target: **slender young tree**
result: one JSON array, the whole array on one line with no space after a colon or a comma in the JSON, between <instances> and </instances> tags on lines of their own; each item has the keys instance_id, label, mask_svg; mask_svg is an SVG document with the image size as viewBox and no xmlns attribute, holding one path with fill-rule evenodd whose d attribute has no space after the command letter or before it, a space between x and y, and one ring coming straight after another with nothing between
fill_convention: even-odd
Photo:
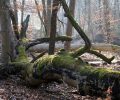
<instances>
[{"instance_id":1,"label":"slender young tree","mask_svg":"<svg viewBox=\"0 0 120 100\"><path fill-rule=\"evenodd\" d=\"M108 43L112 42L111 41L111 36L110 23L110 16L109 5L109 1L107 0L102 0L103 4L103 14L104 20L105 26L104 24L105 29L106 41Z\"/></svg>"},{"instance_id":2,"label":"slender young tree","mask_svg":"<svg viewBox=\"0 0 120 100\"><path fill-rule=\"evenodd\" d=\"M18 24L18 11L17 0L13 0L14 8L15 15L16 19L16 23Z\"/></svg>"},{"instance_id":3,"label":"slender young tree","mask_svg":"<svg viewBox=\"0 0 120 100\"><path fill-rule=\"evenodd\" d=\"M47 31L45 22L42 17L39 10L39 5L37 1L38 0L33 0L35 1L36 9L37 7L38 16L41 22L44 27L46 33L47 35Z\"/></svg>"},{"instance_id":4,"label":"slender young tree","mask_svg":"<svg viewBox=\"0 0 120 100\"><path fill-rule=\"evenodd\" d=\"M47 17L46 15L47 19L47 22L46 20L47 23L46 22L47 29L47 35L49 38L50 34L51 22L51 17L52 5L51 7L52 3L52 0L47 0Z\"/></svg>"},{"instance_id":5,"label":"slender young tree","mask_svg":"<svg viewBox=\"0 0 120 100\"><path fill-rule=\"evenodd\" d=\"M46 37L49 37L50 35L51 21L52 7L52 1L54 0L47 0L45 3L45 0L42 0L43 8L44 8L43 11L43 17L46 28Z\"/></svg>"},{"instance_id":6,"label":"slender young tree","mask_svg":"<svg viewBox=\"0 0 120 100\"><path fill-rule=\"evenodd\" d=\"M94 37L92 24L92 11L91 4L91 0L87 0L87 4L88 8L87 6L88 18L88 35L89 33L91 37L90 37L92 41L94 41Z\"/></svg>"},{"instance_id":7,"label":"slender young tree","mask_svg":"<svg viewBox=\"0 0 120 100\"><path fill-rule=\"evenodd\" d=\"M71 24L69 20L67 22L66 35L71 37L72 35L73 26ZM72 15L73 16L74 16L75 6L76 0L70 0L69 7L70 11ZM67 50L71 49L70 48L70 41L66 41L64 45L64 48Z\"/></svg>"},{"instance_id":8,"label":"slender young tree","mask_svg":"<svg viewBox=\"0 0 120 100\"><path fill-rule=\"evenodd\" d=\"M21 13L21 24L23 22L24 14L24 12L25 0L22 0L22 4Z\"/></svg>"},{"instance_id":9,"label":"slender young tree","mask_svg":"<svg viewBox=\"0 0 120 100\"><path fill-rule=\"evenodd\" d=\"M52 54L54 54L55 44L56 31L57 27L57 15L59 3L59 0L53 0L52 9L51 21L51 25L50 36L49 48L49 52L50 56Z\"/></svg>"}]
</instances>

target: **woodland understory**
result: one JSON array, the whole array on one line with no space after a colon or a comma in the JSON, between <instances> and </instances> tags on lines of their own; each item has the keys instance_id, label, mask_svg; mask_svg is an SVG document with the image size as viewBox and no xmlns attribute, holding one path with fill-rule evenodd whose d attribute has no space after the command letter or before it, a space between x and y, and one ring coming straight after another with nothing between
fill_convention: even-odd
<instances>
[{"instance_id":1,"label":"woodland understory","mask_svg":"<svg viewBox=\"0 0 120 100\"><path fill-rule=\"evenodd\" d=\"M70 37L66 36L62 36L56 37L51 35L49 39L49 37L37 39L32 41L29 41L26 37L26 30L27 30L30 17L30 15L28 15L24 21L23 21L21 30L19 31L18 32L18 27L16 21L15 15L9 5L5 5L9 8L9 13L12 21L14 32L16 39L16 44L15 48L16 56L14 60L10 55L11 61L7 64L1 64L0 71L0 77L3 78L10 76L13 76L10 74L18 75L18 83L14 83L16 84L14 85L23 83L24 85L29 87L28 89L23 92L23 94L31 88L39 87L38 90L40 89L40 93L36 95L38 95L42 93L44 96L44 93L48 94L44 100L48 100L49 97L63 100L70 99L70 100L75 99L82 100L81 95L86 96L92 100L97 98L92 98L93 96L98 97L105 98L109 97L113 100L119 100L120 98L120 72L106 68L96 68L87 63L83 60L81 56L86 53L92 54L100 58L104 61L109 64L111 64L115 57L108 58L102 54L92 48L92 45L88 37L74 19L70 12L65 0L54 0L53 4L56 6L60 4L61 4L65 12L66 17L68 18L72 25L84 41L85 45L80 48L76 49L78 50L69 51L62 49L56 52L55 51L55 42L60 41L70 41L73 39ZM38 44L42 44L43 43L50 43L50 44L49 48L53 48L48 51L43 51L42 53L34 55L30 56L30 53L29 48L30 48ZM62 95L59 89L57 90L57 89L53 91L45 89L45 90L43 88L47 87L48 83L52 82L57 82L55 88L58 86L58 83L64 83L61 85L63 85L68 84L66 85L72 86L69 94L69 91L65 92L67 90L63 89L63 93ZM57 8L52 10L53 17L50 22L56 22L54 18L57 14ZM72 92L72 87L76 88L76 90ZM57 97L58 93L62 96L61 98ZM56 90L57 91L57 95L52 95L52 93L55 94ZM75 95L69 97L70 93ZM42 87L43 83L47 85ZM64 94L65 93L67 97L65 99ZM13 98L10 100L14 100L14 97L10 97ZM55 26L51 27L55 29ZM33 91L30 90L33 94L34 88ZM41 97L42 99L41 95L36 97ZM9 87L10 82L7 86ZM12 88L16 87L17 86L13 86ZM120 46L116 46L116 48L119 47ZM42 92L43 89L45 91L43 92ZM7 80L9 81L9 77ZM30 97L29 95L28 93L28 97ZM78 98L76 99L76 95ZM63 88L62 86L60 87ZM2 91L1 89L0 92ZM3 92L4 94L4 89Z\"/></svg>"}]
</instances>

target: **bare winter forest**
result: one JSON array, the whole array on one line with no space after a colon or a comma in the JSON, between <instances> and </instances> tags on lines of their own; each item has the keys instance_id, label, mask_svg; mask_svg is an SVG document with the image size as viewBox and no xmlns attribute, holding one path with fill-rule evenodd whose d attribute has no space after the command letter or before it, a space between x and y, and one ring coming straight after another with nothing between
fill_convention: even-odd
<instances>
[{"instance_id":1,"label":"bare winter forest","mask_svg":"<svg viewBox=\"0 0 120 100\"><path fill-rule=\"evenodd\" d=\"M0 0L0 100L120 100L120 0Z\"/></svg>"}]
</instances>

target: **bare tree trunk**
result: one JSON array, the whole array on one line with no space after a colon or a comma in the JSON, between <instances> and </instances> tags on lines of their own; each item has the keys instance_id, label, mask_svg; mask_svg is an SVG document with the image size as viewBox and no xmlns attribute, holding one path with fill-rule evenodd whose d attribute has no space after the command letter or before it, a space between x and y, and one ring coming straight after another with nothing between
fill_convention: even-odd
<instances>
[{"instance_id":1,"label":"bare tree trunk","mask_svg":"<svg viewBox=\"0 0 120 100\"><path fill-rule=\"evenodd\" d=\"M6 8L6 4L10 3L9 2L9 0L5 0L4 2L4 0L0 0L0 5L1 9L0 7L0 13L1 25L1 29L2 43L2 56L1 54L2 58L2 63L6 65L7 63L8 65L9 59L10 49L10 45L11 41L10 41L11 27L11 23L9 15L8 8Z\"/></svg>"},{"instance_id":2,"label":"bare tree trunk","mask_svg":"<svg viewBox=\"0 0 120 100\"><path fill-rule=\"evenodd\" d=\"M50 35L50 39L51 39L49 43L49 52L50 56L52 54L54 54L55 44L55 40L54 40L56 35L57 23L57 15L59 3L59 0L53 0L52 10L51 21L51 26Z\"/></svg>"},{"instance_id":3,"label":"bare tree trunk","mask_svg":"<svg viewBox=\"0 0 120 100\"><path fill-rule=\"evenodd\" d=\"M105 28L106 42L109 43L111 42L111 36L110 23L110 16L109 18L110 14L109 9L109 4L108 0L102 0L103 2L103 10L104 16Z\"/></svg>"},{"instance_id":4,"label":"bare tree trunk","mask_svg":"<svg viewBox=\"0 0 120 100\"><path fill-rule=\"evenodd\" d=\"M114 21L116 22L116 20L119 20L120 16L120 9L119 0L114 0L114 13L113 11L114 17ZM120 25L118 21L117 22L117 23L114 24L115 31L114 32L119 34L119 27Z\"/></svg>"},{"instance_id":5,"label":"bare tree trunk","mask_svg":"<svg viewBox=\"0 0 120 100\"><path fill-rule=\"evenodd\" d=\"M18 11L17 4L17 0L13 0L14 8L14 9L16 20L17 26L18 24Z\"/></svg>"},{"instance_id":6,"label":"bare tree trunk","mask_svg":"<svg viewBox=\"0 0 120 100\"><path fill-rule=\"evenodd\" d=\"M93 42L94 40L94 36L92 26L92 20L91 16L92 18L91 6L91 2L92 1L88 0L87 3L88 8L87 6L88 16L88 34L90 34L90 37Z\"/></svg>"},{"instance_id":7,"label":"bare tree trunk","mask_svg":"<svg viewBox=\"0 0 120 100\"><path fill-rule=\"evenodd\" d=\"M24 14L24 10L25 0L22 0L22 4L21 15L21 24L23 22Z\"/></svg>"},{"instance_id":8,"label":"bare tree trunk","mask_svg":"<svg viewBox=\"0 0 120 100\"><path fill-rule=\"evenodd\" d=\"M45 0L42 0L42 3L44 8L43 10L43 18L44 18L44 22L46 27L46 37L49 37L50 36L50 28L51 28L51 13L52 13L52 6L51 5L52 5L52 0L47 0L47 2L45 3ZM47 3L47 4L46 4Z\"/></svg>"},{"instance_id":9,"label":"bare tree trunk","mask_svg":"<svg viewBox=\"0 0 120 100\"><path fill-rule=\"evenodd\" d=\"M119 13L120 15L119 8L120 8L119 5L119 0L114 0L114 18L115 20L119 18Z\"/></svg>"},{"instance_id":10,"label":"bare tree trunk","mask_svg":"<svg viewBox=\"0 0 120 100\"><path fill-rule=\"evenodd\" d=\"M99 24L99 28L98 26L99 34L105 35L102 33L104 33L104 29L103 28L104 26L102 25L103 23L102 17L103 18L102 12L101 5L102 0L97 1L100 3L98 3L99 11L99 19L100 17Z\"/></svg>"},{"instance_id":11,"label":"bare tree trunk","mask_svg":"<svg viewBox=\"0 0 120 100\"><path fill-rule=\"evenodd\" d=\"M45 22L43 20L39 10L39 5L37 1L38 0L35 0L36 8L37 8L38 16L40 20L44 27L46 33L47 35L47 31Z\"/></svg>"},{"instance_id":12,"label":"bare tree trunk","mask_svg":"<svg viewBox=\"0 0 120 100\"><path fill-rule=\"evenodd\" d=\"M45 28L46 26L47 27L47 23L46 20L47 22L47 18L46 15L47 17L46 5L45 0L42 0L43 10L42 15L44 22ZM45 37L47 37L47 28L46 27L46 31Z\"/></svg>"},{"instance_id":13,"label":"bare tree trunk","mask_svg":"<svg viewBox=\"0 0 120 100\"><path fill-rule=\"evenodd\" d=\"M69 20L68 20L67 24L66 35L71 37L72 35L72 28L73 28ZM76 0L70 0L69 8L72 15L73 16L74 16L75 6ZM70 48L70 42L66 41L64 45L64 48L67 50L71 49Z\"/></svg>"},{"instance_id":14,"label":"bare tree trunk","mask_svg":"<svg viewBox=\"0 0 120 100\"><path fill-rule=\"evenodd\" d=\"M51 14L52 8L51 3L52 5L52 0L47 0L47 17L46 15L47 19L46 21L47 33L48 38L50 35L51 22Z\"/></svg>"}]
</instances>

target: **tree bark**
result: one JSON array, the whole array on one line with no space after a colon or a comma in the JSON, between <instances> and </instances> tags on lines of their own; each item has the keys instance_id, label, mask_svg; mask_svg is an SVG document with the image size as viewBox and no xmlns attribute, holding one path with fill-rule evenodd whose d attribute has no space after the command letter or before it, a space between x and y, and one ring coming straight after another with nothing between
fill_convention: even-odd
<instances>
[{"instance_id":1,"label":"tree bark","mask_svg":"<svg viewBox=\"0 0 120 100\"><path fill-rule=\"evenodd\" d=\"M73 26L71 24L69 20L67 22L66 35L71 37L72 35ZM70 0L69 9L72 16L74 17L75 6L76 0ZM66 41L64 45L65 50L69 50L70 48L70 42L68 41Z\"/></svg>"},{"instance_id":2,"label":"tree bark","mask_svg":"<svg viewBox=\"0 0 120 100\"><path fill-rule=\"evenodd\" d=\"M38 0L35 0L36 8L37 8L38 16L40 20L44 27L45 31L46 35L47 34L47 30L46 26L45 21L43 21L42 17L39 10L39 5L37 1Z\"/></svg>"},{"instance_id":3,"label":"tree bark","mask_svg":"<svg viewBox=\"0 0 120 100\"><path fill-rule=\"evenodd\" d=\"M21 13L21 23L23 23L24 17L24 12L25 0L22 0L22 4Z\"/></svg>"},{"instance_id":4,"label":"tree bark","mask_svg":"<svg viewBox=\"0 0 120 100\"><path fill-rule=\"evenodd\" d=\"M47 14L46 18L47 17L46 21L47 33L48 38L50 36L51 28L51 22L52 10L52 5L51 7L52 3L52 0L47 0L47 12L46 16ZM54 8L53 7L53 9L54 9Z\"/></svg>"},{"instance_id":5,"label":"tree bark","mask_svg":"<svg viewBox=\"0 0 120 100\"><path fill-rule=\"evenodd\" d=\"M6 5L10 3L9 0L4 0L6 1L2 0L0 2L0 8L1 6L0 11L1 24L1 28L2 42L2 63L4 64L8 64L8 63L10 59L9 55L12 53L10 53L11 43L11 38L13 38L9 35L12 34L11 23L9 13L8 7L7 9Z\"/></svg>"},{"instance_id":6,"label":"tree bark","mask_svg":"<svg viewBox=\"0 0 120 100\"><path fill-rule=\"evenodd\" d=\"M46 28L46 37L49 37L50 36L51 24L51 19L52 9L52 5L51 7L52 3L52 0L47 0L47 3L45 5L45 0L42 0L43 8L44 8L43 11L43 15L44 21Z\"/></svg>"},{"instance_id":7,"label":"tree bark","mask_svg":"<svg viewBox=\"0 0 120 100\"><path fill-rule=\"evenodd\" d=\"M79 55L82 55L84 53L89 50L90 50L91 46L91 43L88 37L87 36L78 24L74 19L71 14L65 0L60 0L62 4L62 5L67 17L71 23L78 33L82 38L84 40L85 44L85 46L84 47L80 49ZM77 55L78 51L77 50L74 54L74 56L77 56L78 54Z\"/></svg>"},{"instance_id":8,"label":"tree bark","mask_svg":"<svg viewBox=\"0 0 120 100\"><path fill-rule=\"evenodd\" d=\"M26 45L26 50L27 50L31 47L36 46L34 45L45 43L49 43L51 39L49 38L39 38L41 39L37 39L32 41ZM54 40L55 42L60 41L64 42L65 41L69 41L73 40L69 37L65 36L58 36L60 37L56 37Z\"/></svg>"},{"instance_id":9,"label":"tree bark","mask_svg":"<svg viewBox=\"0 0 120 100\"><path fill-rule=\"evenodd\" d=\"M105 30L106 40L107 43L111 43L111 37L112 39L111 34L110 21L110 17L109 4L108 0L102 0L103 4L104 9L103 7L104 20L105 25L103 26L105 26Z\"/></svg>"},{"instance_id":10,"label":"tree bark","mask_svg":"<svg viewBox=\"0 0 120 100\"><path fill-rule=\"evenodd\" d=\"M55 45L55 41L54 40L56 36L57 22L57 15L59 3L59 0L53 0L52 10L51 21L51 26L50 35L50 39L51 39L49 43L49 52L50 56L52 54L54 54Z\"/></svg>"},{"instance_id":11,"label":"tree bark","mask_svg":"<svg viewBox=\"0 0 120 100\"><path fill-rule=\"evenodd\" d=\"M13 0L14 8L15 16L17 26L18 24L18 9L17 0Z\"/></svg>"}]
</instances>

